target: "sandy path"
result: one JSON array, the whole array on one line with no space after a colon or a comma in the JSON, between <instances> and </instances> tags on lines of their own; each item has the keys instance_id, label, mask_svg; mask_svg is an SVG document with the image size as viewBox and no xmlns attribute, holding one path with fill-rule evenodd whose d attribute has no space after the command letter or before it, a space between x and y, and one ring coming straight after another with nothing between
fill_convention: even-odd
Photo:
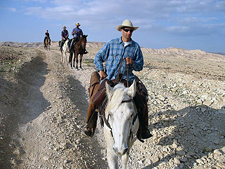
<instances>
[{"instance_id":1,"label":"sandy path","mask_svg":"<svg viewBox=\"0 0 225 169\"><path fill-rule=\"evenodd\" d=\"M13 125L15 131L10 130L9 135L14 133L10 142L10 150L8 147L6 150L9 156L4 159L3 168L78 168L91 168L89 167L105 168L105 163L102 159L100 147L97 142L89 139L82 134L82 128L84 124L85 117L88 104L87 99L86 90L78 79L79 77L83 79L85 83L89 83L89 67L84 71L78 71L72 70L67 66L60 63L60 54L58 50L45 51L41 49L36 51L36 56L33 56L33 61L24 64L17 76L18 81L15 92L16 99L18 103L13 108L13 118L9 118L14 120Z\"/></svg>"}]
</instances>

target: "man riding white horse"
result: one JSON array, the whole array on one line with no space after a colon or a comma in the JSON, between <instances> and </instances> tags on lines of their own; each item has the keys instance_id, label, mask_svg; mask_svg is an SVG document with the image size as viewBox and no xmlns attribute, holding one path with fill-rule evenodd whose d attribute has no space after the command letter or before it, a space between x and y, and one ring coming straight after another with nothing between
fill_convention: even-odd
<instances>
[{"instance_id":1,"label":"man riding white horse","mask_svg":"<svg viewBox=\"0 0 225 169\"><path fill-rule=\"evenodd\" d=\"M91 78L90 83L89 94L90 100L86 120L86 125L84 130L85 134L89 136L93 136L96 127L97 119L97 114L95 110L100 107L106 95L105 90L105 83L108 83L112 86L119 82L123 82L128 88L135 79L137 83L137 92L134 98L134 101L138 109L138 113L140 124L139 131L137 136L139 140L150 138L152 136L148 129L148 108L147 104L148 98L148 94L146 89L144 85L131 71L141 71L143 68L143 64L144 64L142 52L140 48L139 44L131 39L132 32L138 29L138 27L133 27L131 20L125 20L122 24L116 27L118 31L121 31L123 37L113 39L105 44L102 48L96 55L94 61L98 72L93 72ZM106 62L104 69L103 62Z\"/></svg>"}]
</instances>

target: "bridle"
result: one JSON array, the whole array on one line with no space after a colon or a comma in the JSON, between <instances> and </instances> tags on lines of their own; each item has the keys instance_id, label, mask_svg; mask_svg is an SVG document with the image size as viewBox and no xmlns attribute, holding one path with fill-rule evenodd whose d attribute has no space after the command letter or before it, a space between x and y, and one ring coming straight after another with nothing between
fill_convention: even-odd
<instances>
[{"instance_id":1,"label":"bridle","mask_svg":"<svg viewBox=\"0 0 225 169\"><path fill-rule=\"evenodd\" d=\"M111 135L113 138L114 140L113 131L112 133L112 128L109 122L109 115L110 117L109 113L107 118L106 120L105 114L104 112L104 115L102 115L103 120L107 127L109 128ZM132 126L134 125L135 121L136 121L138 116L138 112L136 112L133 118L132 122ZM134 102L133 99L128 99L130 100L124 100L120 103L122 104L123 103ZM132 136L133 137L132 127L130 129L129 140Z\"/></svg>"}]
</instances>

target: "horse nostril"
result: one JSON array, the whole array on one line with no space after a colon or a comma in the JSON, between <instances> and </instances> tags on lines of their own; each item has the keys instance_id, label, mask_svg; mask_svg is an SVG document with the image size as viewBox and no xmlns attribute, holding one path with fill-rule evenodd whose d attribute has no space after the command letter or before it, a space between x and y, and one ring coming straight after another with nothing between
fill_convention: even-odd
<instances>
[{"instance_id":1,"label":"horse nostril","mask_svg":"<svg viewBox=\"0 0 225 169\"><path fill-rule=\"evenodd\" d=\"M123 155L127 153L128 152L128 148L126 148L125 150L124 148Z\"/></svg>"},{"instance_id":2,"label":"horse nostril","mask_svg":"<svg viewBox=\"0 0 225 169\"><path fill-rule=\"evenodd\" d=\"M116 154L118 153L118 149L114 146L113 145L113 149Z\"/></svg>"}]
</instances>

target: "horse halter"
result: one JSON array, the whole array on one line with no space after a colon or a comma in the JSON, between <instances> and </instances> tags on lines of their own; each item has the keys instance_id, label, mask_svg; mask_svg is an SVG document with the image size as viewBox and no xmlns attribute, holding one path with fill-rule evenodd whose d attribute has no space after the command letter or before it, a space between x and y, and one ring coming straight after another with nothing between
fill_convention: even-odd
<instances>
[{"instance_id":1,"label":"horse halter","mask_svg":"<svg viewBox=\"0 0 225 169\"><path fill-rule=\"evenodd\" d=\"M114 140L113 131L112 133L112 128L109 122L109 114L106 120L105 114L101 117L103 117L103 120L106 125L110 130L111 135L113 138ZM133 126L138 116L138 112L136 112L134 116L132 122L132 124ZM128 99L130 100L124 100L120 103L122 104L123 103L133 102L133 99ZM130 128L130 133L129 138L133 135L132 128Z\"/></svg>"}]
</instances>

